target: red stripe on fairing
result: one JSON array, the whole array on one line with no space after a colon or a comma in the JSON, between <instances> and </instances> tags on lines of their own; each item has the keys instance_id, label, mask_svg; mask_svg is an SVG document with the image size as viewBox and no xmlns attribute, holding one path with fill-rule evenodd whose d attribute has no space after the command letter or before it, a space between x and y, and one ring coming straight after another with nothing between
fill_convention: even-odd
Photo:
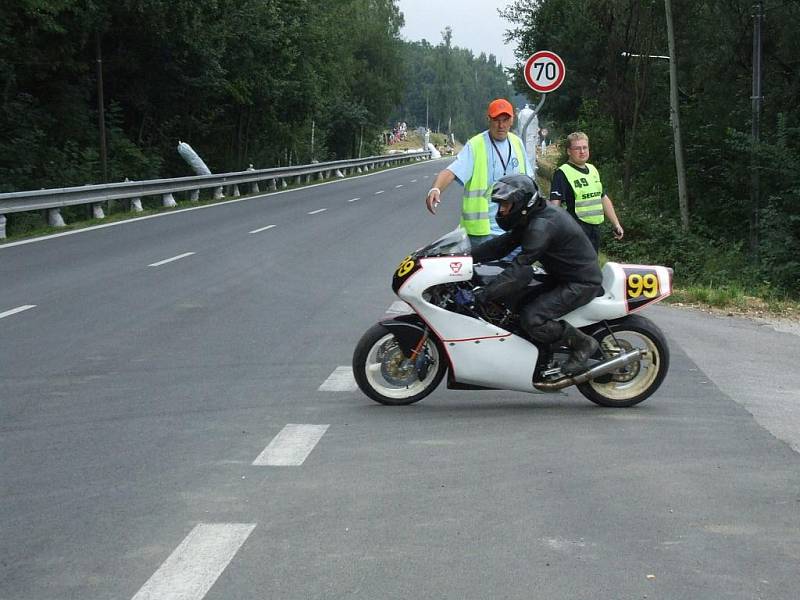
<instances>
[{"instance_id":1,"label":"red stripe on fairing","mask_svg":"<svg viewBox=\"0 0 800 600\"><path fill-rule=\"evenodd\" d=\"M444 342L462 342L475 341L487 339L500 339L508 337L513 334L509 333L505 335L489 336L485 336L472 338L456 339L451 339L441 340Z\"/></svg>"}]
</instances>

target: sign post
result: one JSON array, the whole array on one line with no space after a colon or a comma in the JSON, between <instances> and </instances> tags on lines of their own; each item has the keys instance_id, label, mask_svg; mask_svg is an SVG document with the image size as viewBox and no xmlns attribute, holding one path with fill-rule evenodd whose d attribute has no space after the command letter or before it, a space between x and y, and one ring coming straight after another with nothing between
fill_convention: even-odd
<instances>
[{"instance_id":1,"label":"sign post","mask_svg":"<svg viewBox=\"0 0 800 600\"><path fill-rule=\"evenodd\" d=\"M563 83L565 75L565 68L563 60L553 52L545 50L536 52L527 59L523 72L526 83L531 89L542 94L541 99L534 110L534 116L537 116L544 103L547 93L554 91ZM522 138L526 139L527 127L535 119L531 118L525 125L521 134ZM536 140L538 146L538 133Z\"/></svg>"}]
</instances>

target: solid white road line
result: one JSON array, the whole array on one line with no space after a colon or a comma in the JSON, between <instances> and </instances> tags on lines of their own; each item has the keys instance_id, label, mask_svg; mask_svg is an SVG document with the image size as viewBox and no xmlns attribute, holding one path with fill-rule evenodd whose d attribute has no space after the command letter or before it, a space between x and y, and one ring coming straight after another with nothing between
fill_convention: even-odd
<instances>
[{"instance_id":1,"label":"solid white road line","mask_svg":"<svg viewBox=\"0 0 800 600\"><path fill-rule=\"evenodd\" d=\"M353 198L349 200L347 201L349 202L354 202L360 200L360 197L355 197L357 198Z\"/></svg>"},{"instance_id":2,"label":"solid white road line","mask_svg":"<svg viewBox=\"0 0 800 600\"><path fill-rule=\"evenodd\" d=\"M323 209L320 209L306 213L309 215L313 215L321 213L327 210L326 208L321 208Z\"/></svg>"},{"instance_id":3,"label":"solid white road line","mask_svg":"<svg viewBox=\"0 0 800 600\"><path fill-rule=\"evenodd\" d=\"M36 305L23 305L13 309L0 313L0 319L19 313L23 312L36 307Z\"/></svg>"},{"instance_id":4,"label":"solid white road line","mask_svg":"<svg viewBox=\"0 0 800 600\"><path fill-rule=\"evenodd\" d=\"M298 466L302 464L329 427L329 425L287 424L256 459L252 464L256 466Z\"/></svg>"},{"instance_id":5,"label":"solid white road line","mask_svg":"<svg viewBox=\"0 0 800 600\"><path fill-rule=\"evenodd\" d=\"M201 600L215 582L253 530L257 524L222 523L224 524L198 524L137 593L132 600Z\"/></svg>"},{"instance_id":6,"label":"solid white road line","mask_svg":"<svg viewBox=\"0 0 800 600\"><path fill-rule=\"evenodd\" d=\"M384 193L384 190L379 190L374 193L374 195L378 195Z\"/></svg>"},{"instance_id":7,"label":"solid white road line","mask_svg":"<svg viewBox=\"0 0 800 600\"><path fill-rule=\"evenodd\" d=\"M250 234L254 234L262 232L268 230L277 226L277 225L272 224L249 232Z\"/></svg>"},{"instance_id":8,"label":"solid white road line","mask_svg":"<svg viewBox=\"0 0 800 600\"><path fill-rule=\"evenodd\" d=\"M334 371L319 387L317 391L351 392L358 389L353 374L352 367L348 366L339 366Z\"/></svg>"},{"instance_id":9,"label":"solid white road line","mask_svg":"<svg viewBox=\"0 0 800 600\"><path fill-rule=\"evenodd\" d=\"M188 252L183 254L147 265L149 267L155 267L175 261L179 260L181 259L196 254L193 252Z\"/></svg>"}]
</instances>

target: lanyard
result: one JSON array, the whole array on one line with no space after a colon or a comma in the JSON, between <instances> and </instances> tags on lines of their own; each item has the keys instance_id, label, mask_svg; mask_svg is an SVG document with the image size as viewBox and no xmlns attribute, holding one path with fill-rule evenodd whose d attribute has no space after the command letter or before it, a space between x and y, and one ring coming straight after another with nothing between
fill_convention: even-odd
<instances>
[{"instance_id":1,"label":"lanyard","mask_svg":"<svg viewBox=\"0 0 800 600\"><path fill-rule=\"evenodd\" d=\"M501 163L503 170L503 175L506 176L507 168L511 160L511 155L512 151L511 146L511 141L507 139L508 143L508 158L504 161L503 157L500 152L493 138L490 136L490 141Z\"/></svg>"}]
</instances>

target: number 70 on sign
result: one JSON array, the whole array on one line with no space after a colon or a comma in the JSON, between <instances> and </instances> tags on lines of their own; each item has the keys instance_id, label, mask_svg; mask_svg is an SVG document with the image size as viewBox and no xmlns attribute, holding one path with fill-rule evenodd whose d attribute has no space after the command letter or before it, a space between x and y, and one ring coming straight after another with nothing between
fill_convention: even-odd
<instances>
[{"instance_id":1,"label":"number 70 on sign","mask_svg":"<svg viewBox=\"0 0 800 600\"><path fill-rule=\"evenodd\" d=\"M563 83L565 75L565 68L563 60L556 53L546 50L536 52L527 59L524 68L524 78L529 87L535 91L542 93L552 92L556 89Z\"/></svg>"}]
</instances>

